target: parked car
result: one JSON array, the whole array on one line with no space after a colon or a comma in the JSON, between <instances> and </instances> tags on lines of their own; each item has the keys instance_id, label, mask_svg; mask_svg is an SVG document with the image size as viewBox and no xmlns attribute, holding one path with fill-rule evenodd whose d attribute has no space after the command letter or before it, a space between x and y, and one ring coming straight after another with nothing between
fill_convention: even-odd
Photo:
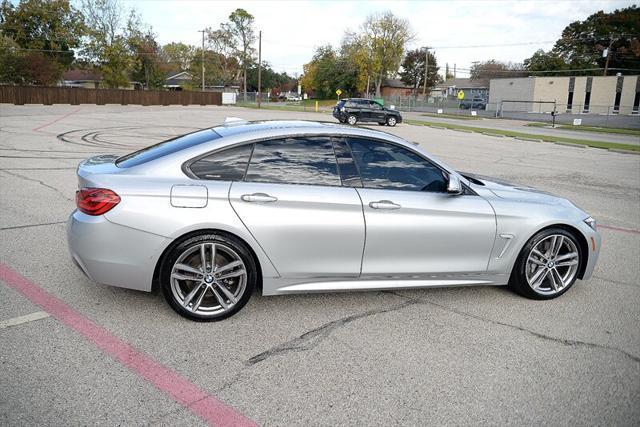
<instances>
[{"instance_id":1,"label":"parked car","mask_svg":"<svg viewBox=\"0 0 640 427\"><path fill-rule=\"evenodd\" d=\"M301 97L297 95L290 95L287 97L287 101L292 101L297 102L301 101Z\"/></svg>"},{"instance_id":2,"label":"parked car","mask_svg":"<svg viewBox=\"0 0 640 427\"><path fill-rule=\"evenodd\" d=\"M460 101L459 108L463 109L487 110L486 109L487 102L486 99L479 97L478 97L471 99L467 99Z\"/></svg>"},{"instance_id":3,"label":"parked car","mask_svg":"<svg viewBox=\"0 0 640 427\"><path fill-rule=\"evenodd\" d=\"M591 277L601 246L594 219L567 200L531 188L511 185L497 180L457 172L422 149L392 134L356 127L300 121L234 122L175 138L124 156L102 155L83 161L78 167L77 209L66 224L71 258L88 277L98 283L146 291L158 285L170 306L183 317L204 321L220 320L240 311L257 288L266 296L296 293L473 285L511 285L518 293L533 299L549 299L564 294L577 280Z\"/></svg>"},{"instance_id":4,"label":"parked car","mask_svg":"<svg viewBox=\"0 0 640 427\"><path fill-rule=\"evenodd\" d=\"M402 123L402 115L396 110L387 108L373 100L357 98L350 99L344 99L339 101L333 110L333 116L338 119L341 123L347 123L354 126L357 122L376 122L381 125L395 126L398 123Z\"/></svg>"}]
</instances>

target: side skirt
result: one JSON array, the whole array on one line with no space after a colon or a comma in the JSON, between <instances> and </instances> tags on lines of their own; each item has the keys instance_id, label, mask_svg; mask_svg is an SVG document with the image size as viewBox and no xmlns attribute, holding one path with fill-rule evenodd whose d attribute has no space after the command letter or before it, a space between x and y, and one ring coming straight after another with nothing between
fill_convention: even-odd
<instances>
[{"instance_id":1,"label":"side skirt","mask_svg":"<svg viewBox=\"0 0 640 427\"><path fill-rule=\"evenodd\" d=\"M503 274L470 274L468 275L446 276L434 276L427 278L414 279L410 278L397 278L335 277L290 279L280 278L263 278L263 295L280 295L302 293L310 293L379 290L425 288L430 288L464 286L499 286L508 284L509 275Z\"/></svg>"}]
</instances>

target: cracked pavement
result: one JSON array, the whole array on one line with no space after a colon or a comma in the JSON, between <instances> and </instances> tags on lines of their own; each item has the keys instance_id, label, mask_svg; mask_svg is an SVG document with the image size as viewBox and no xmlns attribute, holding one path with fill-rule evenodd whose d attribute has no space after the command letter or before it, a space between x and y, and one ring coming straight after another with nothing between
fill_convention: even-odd
<instances>
[{"instance_id":1,"label":"cracked pavement","mask_svg":"<svg viewBox=\"0 0 640 427\"><path fill-rule=\"evenodd\" d=\"M621 230L601 228L604 246L593 279L578 282L561 298L550 301L529 301L500 286L263 297L256 294L239 314L223 322L208 324L190 322L175 315L160 295L95 285L84 277L68 257L64 224L74 205L76 163L92 154L125 153L170 136L222 122L228 115L250 119L299 118L333 121L329 115L219 107L57 106L0 106L0 260L116 336L261 425L334 425L445 424L468 425L524 424L637 425L640 421L640 222L640 156L456 132L402 124L386 130L416 142L458 169L529 185L569 198L604 224ZM203 421L51 317L0 329L0 425L53 424L199 425ZM0 281L0 322L42 310Z\"/></svg>"}]
</instances>

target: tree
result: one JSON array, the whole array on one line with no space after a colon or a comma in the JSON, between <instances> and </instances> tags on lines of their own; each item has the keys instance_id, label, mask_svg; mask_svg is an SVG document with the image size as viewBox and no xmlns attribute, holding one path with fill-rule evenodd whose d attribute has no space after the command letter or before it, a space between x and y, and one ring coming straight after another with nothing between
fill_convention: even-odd
<instances>
[{"instance_id":1,"label":"tree","mask_svg":"<svg viewBox=\"0 0 640 427\"><path fill-rule=\"evenodd\" d=\"M168 67L169 71L176 72L185 71L189 69L194 58L195 52L195 47L179 42L173 42L163 46L161 50L161 55Z\"/></svg>"},{"instance_id":2,"label":"tree","mask_svg":"<svg viewBox=\"0 0 640 427\"><path fill-rule=\"evenodd\" d=\"M640 68L640 8L634 5L626 8L609 13L600 11L591 15L584 21L576 21L568 25L563 31L561 37L554 46L553 52L565 61L571 69L582 68L604 68L608 59L602 53L609 48L609 68L631 69L633 70L614 70L624 73L637 73Z\"/></svg>"},{"instance_id":3,"label":"tree","mask_svg":"<svg viewBox=\"0 0 640 427\"><path fill-rule=\"evenodd\" d=\"M414 94L416 95L424 84L426 61L424 49L417 49L408 51L401 65L403 69L399 72L402 81L406 84L414 88ZM433 53L428 52L429 62L429 67L427 75L427 87L430 88L436 85L439 79L437 61Z\"/></svg>"},{"instance_id":4,"label":"tree","mask_svg":"<svg viewBox=\"0 0 640 427\"><path fill-rule=\"evenodd\" d=\"M360 42L364 47L371 58L370 66L371 70L371 76L374 80L376 91L376 96L380 96L382 83L385 78L393 77L398 71L403 57L406 44L414 38L409 24L407 20L396 17L392 12L388 12L372 14L365 21L361 28Z\"/></svg>"},{"instance_id":5,"label":"tree","mask_svg":"<svg viewBox=\"0 0 640 427\"><path fill-rule=\"evenodd\" d=\"M66 0L23 0L15 7L11 2L4 0L0 6L0 35L12 39L15 44L12 51L16 54L20 50L31 52L20 56L23 60L28 56L28 62L37 67L38 81L42 84L50 84L59 79L63 71L68 68L74 59L73 49L80 47L81 38L85 33L84 19L81 13ZM16 57L13 66L20 62L20 58ZM31 70L26 69L22 72L29 74ZM36 76L31 72L31 77Z\"/></svg>"},{"instance_id":6,"label":"tree","mask_svg":"<svg viewBox=\"0 0 640 427\"><path fill-rule=\"evenodd\" d=\"M160 48L155 39L155 35L150 27L146 27L142 22L138 14L132 9L127 22L126 36L128 47L133 55L131 69L131 78L135 81L144 83L145 88L162 88L164 83L164 74L161 67L160 60Z\"/></svg>"},{"instance_id":7,"label":"tree","mask_svg":"<svg viewBox=\"0 0 640 427\"><path fill-rule=\"evenodd\" d=\"M477 61L472 64L470 72L470 79L475 80L479 79L486 80L495 78L514 77L518 77L526 75L526 72L523 72L523 65L509 62L502 62L491 59L491 60L480 62Z\"/></svg>"},{"instance_id":8,"label":"tree","mask_svg":"<svg viewBox=\"0 0 640 427\"><path fill-rule=\"evenodd\" d=\"M99 67L103 77L103 83L108 87L115 88L128 85L129 79L127 72L132 64L132 59L129 52L126 38L123 34L123 9L118 0L82 0L82 9L84 13L88 30L88 39L84 46L84 53L88 59Z\"/></svg>"},{"instance_id":9,"label":"tree","mask_svg":"<svg viewBox=\"0 0 640 427\"><path fill-rule=\"evenodd\" d=\"M253 28L254 18L250 13L243 9L239 8L229 15L229 22L222 24L222 29L228 32L233 38L236 54L242 69L243 77L243 85L244 99L246 102L247 85L247 68L253 57L253 50L252 46L255 40L255 33Z\"/></svg>"},{"instance_id":10,"label":"tree","mask_svg":"<svg viewBox=\"0 0 640 427\"><path fill-rule=\"evenodd\" d=\"M563 75L562 70L568 69L568 64L558 55L552 50L547 52L541 49L534 53L531 57L524 60L524 68L529 71L552 71L556 70L559 72L549 73L545 73L545 75Z\"/></svg>"},{"instance_id":11,"label":"tree","mask_svg":"<svg viewBox=\"0 0 640 427\"><path fill-rule=\"evenodd\" d=\"M0 83L27 84L25 70L27 70L23 52L20 50L20 46L11 38L4 35L0 35Z\"/></svg>"},{"instance_id":12,"label":"tree","mask_svg":"<svg viewBox=\"0 0 640 427\"><path fill-rule=\"evenodd\" d=\"M219 77L223 86L233 81L235 76L237 76L240 69L240 63L238 59L235 55L236 51L234 44L234 36L232 32L223 26L217 30L207 29L207 47L216 54L218 59L217 64L219 71Z\"/></svg>"}]
</instances>

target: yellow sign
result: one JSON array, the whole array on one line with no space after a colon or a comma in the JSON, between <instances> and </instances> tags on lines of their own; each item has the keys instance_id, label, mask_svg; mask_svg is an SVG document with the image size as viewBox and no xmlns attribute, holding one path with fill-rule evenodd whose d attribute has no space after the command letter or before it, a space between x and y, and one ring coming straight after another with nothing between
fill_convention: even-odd
<instances>
[{"instance_id":1,"label":"yellow sign","mask_svg":"<svg viewBox=\"0 0 640 427\"><path fill-rule=\"evenodd\" d=\"M341 89L337 89L335 93L339 96L340 96L342 92Z\"/></svg>"},{"instance_id":2,"label":"yellow sign","mask_svg":"<svg viewBox=\"0 0 640 427\"><path fill-rule=\"evenodd\" d=\"M464 100L465 95L463 90L459 90L457 96L458 99L460 100Z\"/></svg>"}]
</instances>

